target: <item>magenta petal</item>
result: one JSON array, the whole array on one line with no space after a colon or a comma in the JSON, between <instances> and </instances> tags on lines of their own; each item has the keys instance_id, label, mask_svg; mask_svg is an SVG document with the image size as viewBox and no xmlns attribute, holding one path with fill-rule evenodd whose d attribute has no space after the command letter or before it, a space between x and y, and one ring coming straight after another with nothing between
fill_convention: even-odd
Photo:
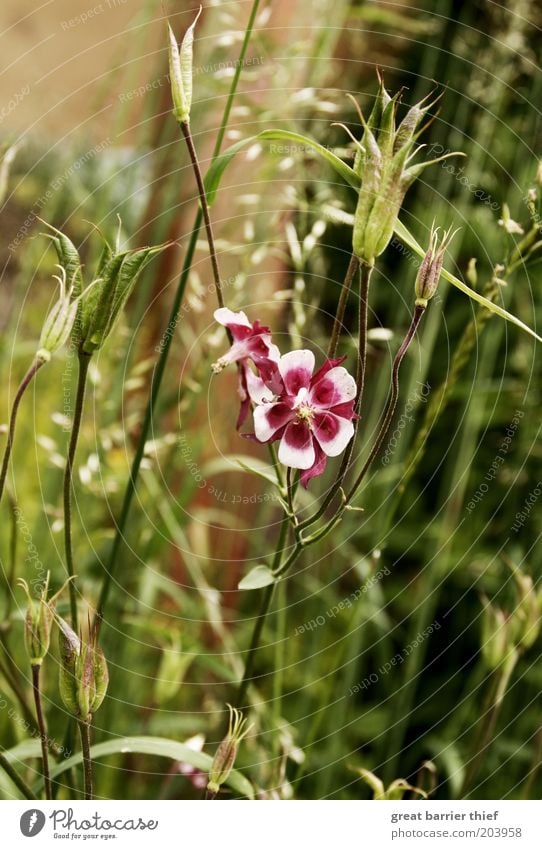
<instances>
[{"instance_id":1,"label":"magenta petal","mask_svg":"<svg viewBox=\"0 0 542 849\"><path fill-rule=\"evenodd\" d=\"M295 414L292 410L290 405L282 401L282 402L263 404L256 406L254 410L253 415L256 436L260 442L266 442L270 440L279 429L291 421Z\"/></svg>"},{"instance_id":2,"label":"magenta petal","mask_svg":"<svg viewBox=\"0 0 542 849\"><path fill-rule=\"evenodd\" d=\"M341 366L335 366L316 382L312 381L309 395L311 403L316 407L322 409L328 409L342 403L353 401L356 397L357 391L356 383L353 377Z\"/></svg>"},{"instance_id":3,"label":"magenta petal","mask_svg":"<svg viewBox=\"0 0 542 849\"><path fill-rule=\"evenodd\" d=\"M346 355L339 358L326 360L326 361L314 375L311 382L311 385L315 385L327 372L336 367L342 364L346 359Z\"/></svg>"},{"instance_id":4,"label":"magenta petal","mask_svg":"<svg viewBox=\"0 0 542 849\"><path fill-rule=\"evenodd\" d=\"M302 471L300 475L300 481L302 486L306 489L311 479L320 475L325 471L327 460L326 454L322 450L317 441L314 441L315 453L315 460L312 466L308 469Z\"/></svg>"}]
</instances>

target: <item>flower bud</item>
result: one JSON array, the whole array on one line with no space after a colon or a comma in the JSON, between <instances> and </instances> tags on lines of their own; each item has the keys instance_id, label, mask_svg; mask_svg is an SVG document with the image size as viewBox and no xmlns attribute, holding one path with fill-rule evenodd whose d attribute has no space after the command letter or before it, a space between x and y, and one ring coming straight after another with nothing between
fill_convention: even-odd
<instances>
[{"instance_id":1,"label":"flower bud","mask_svg":"<svg viewBox=\"0 0 542 849\"><path fill-rule=\"evenodd\" d=\"M174 106L173 113L178 123L189 123L192 98L192 74L194 29L202 10L201 7L193 23L187 30L183 39L180 49L172 29L168 21L168 29L169 45L168 50L171 91Z\"/></svg>"},{"instance_id":2,"label":"flower bud","mask_svg":"<svg viewBox=\"0 0 542 849\"><path fill-rule=\"evenodd\" d=\"M439 242L439 228L432 228L431 230L429 247L419 268L415 283L416 306L426 307L428 302L435 294L438 286L441 272L444 254L456 232L446 231Z\"/></svg>"},{"instance_id":3,"label":"flower bud","mask_svg":"<svg viewBox=\"0 0 542 849\"><path fill-rule=\"evenodd\" d=\"M252 726L247 725L247 720L238 709L228 705L230 715L228 732L219 745L211 766L207 788L210 793L216 794L227 780L234 765L240 742L249 732Z\"/></svg>"},{"instance_id":4,"label":"flower bud","mask_svg":"<svg viewBox=\"0 0 542 849\"><path fill-rule=\"evenodd\" d=\"M59 683L61 698L68 712L81 721L89 722L102 703L106 693L109 680L107 664L102 650L97 644L97 634L95 629L89 629L88 640L84 641L82 637L77 635L66 622L59 617L56 617L60 635L60 649L61 661Z\"/></svg>"},{"instance_id":5,"label":"flower bud","mask_svg":"<svg viewBox=\"0 0 542 849\"><path fill-rule=\"evenodd\" d=\"M24 634L25 646L31 665L36 666L41 664L50 647L50 638L56 601L66 586L70 579L68 579L57 593L48 600L49 578L49 571L38 601L32 599L27 582L23 579L18 579L18 584L26 593L28 600L28 606L25 618Z\"/></svg>"}]
</instances>

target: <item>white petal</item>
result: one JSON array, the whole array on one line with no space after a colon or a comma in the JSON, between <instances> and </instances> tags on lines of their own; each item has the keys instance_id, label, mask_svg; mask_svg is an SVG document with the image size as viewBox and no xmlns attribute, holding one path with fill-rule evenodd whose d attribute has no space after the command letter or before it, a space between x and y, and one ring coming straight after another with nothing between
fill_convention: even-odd
<instances>
[{"instance_id":1,"label":"white petal","mask_svg":"<svg viewBox=\"0 0 542 849\"><path fill-rule=\"evenodd\" d=\"M214 317L216 321L224 326L229 327L232 325L238 325L251 328L252 326L244 312L235 312L226 307L222 307L214 311Z\"/></svg>"},{"instance_id":2,"label":"white petal","mask_svg":"<svg viewBox=\"0 0 542 849\"><path fill-rule=\"evenodd\" d=\"M278 458L281 463L287 466L298 469L308 469L314 464L315 458L315 452L312 435L308 427L304 424L297 424L291 423L287 428L281 440L278 453Z\"/></svg>"},{"instance_id":3,"label":"white petal","mask_svg":"<svg viewBox=\"0 0 542 849\"><path fill-rule=\"evenodd\" d=\"M315 414L313 422L313 432L316 439L327 456L334 457L342 453L354 435L354 426L352 422L342 417L329 412Z\"/></svg>"},{"instance_id":4,"label":"white petal","mask_svg":"<svg viewBox=\"0 0 542 849\"><path fill-rule=\"evenodd\" d=\"M289 352L281 357L278 364L278 368L283 379L286 388L287 394L297 396L299 389L303 387L308 388L315 364L315 358L313 353L308 350L299 350Z\"/></svg>"},{"instance_id":5,"label":"white petal","mask_svg":"<svg viewBox=\"0 0 542 849\"><path fill-rule=\"evenodd\" d=\"M310 395L311 401L315 407L322 409L328 409L333 406L351 401L355 398L357 391L356 383L353 377L349 374L345 368L340 365L329 370L311 389Z\"/></svg>"}]
</instances>

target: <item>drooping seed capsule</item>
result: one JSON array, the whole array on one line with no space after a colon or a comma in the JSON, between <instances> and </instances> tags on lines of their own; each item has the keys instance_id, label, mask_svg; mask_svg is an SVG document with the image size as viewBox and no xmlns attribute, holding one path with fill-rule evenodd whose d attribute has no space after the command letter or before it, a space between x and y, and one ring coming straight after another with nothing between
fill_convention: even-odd
<instances>
[{"instance_id":1,"label":"drooping seed capsule","mask_svg":"<svg viewBox=\"0 0 542 849\"><path fill-rule=\"evenodd\" d=\"M240 742L249 732L252 726L248 725L248 721L237 708L227 705L230 713L228 732L219 745L211 767L207 789L211 793L216 794L227 780L233 768L238 751Z\"/></svg>"},{"instance_id":2,"label":"drooping seed capsule","mask_svg":"<svg viewBox=\"0 0 542 849\"><path fill-rule=\"evenodd\" d=\"M441 273L444 255L452 239L457 231L447 230L439 241L439 228L431 228L429 247L419 268L415 283L416 306L426 307L429 300L436 294Z\"/></svg>"}]
</instances>

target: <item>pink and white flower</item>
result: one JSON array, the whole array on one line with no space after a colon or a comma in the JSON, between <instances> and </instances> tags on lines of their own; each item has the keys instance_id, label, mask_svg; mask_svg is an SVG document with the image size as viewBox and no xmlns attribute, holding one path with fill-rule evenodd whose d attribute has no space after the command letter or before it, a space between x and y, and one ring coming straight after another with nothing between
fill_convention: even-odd
<instances>
[{"instance_id":1,"label":"pink and white flower","mask_svg":"<svg viewBox=\"0 0 542 849\"><path fill-rule=\"evenodd\" d=\"M323 473L328 457L335 457L342 453L354 435L354 404L357 390L355 380L340 364L344 359L328 361L314 374L315 358L310 350L299 350L283 355L277 363L281 386L278 394L270 387L258 383L251 397L256 404L253 414L256 439L261 442L270 442L281 439L277 458L283 465L302 470L301 482L305 487L311 478Z\"/></svg>"},{"instance_id":2,"label":"pink and white flower","mask_svg":"<svg viewBox=\"0 0 542 849\"><path fill-rule=\"evenodd\" d=\"M355 380L341 364L345 358L329 360L314 374L315 358L310 350L293 351L282 356L272 341L270 330L258 321L251 324L244 312L235 313L225 307L214 312L215 319L229 330L233 341L230 350L213 365L213 370L218 373L229 363L237 363L239 372L239 391L241 406L237 427L242 426L252 402L255 432L244 436L266 444L280 439L278 460L285 465L301 471L300 480L305 487L312 478L324 472L328 457L335 457L342 453L354 435L354 408L357 391Z\"/></svg>"},{"instance_id":3,"label":"pink and white flower","mask_svg":"<svg viewBox=\"0 0 542 849\"><path fill-rule=\"evenodd\" d=\"M241 426L247 415L251 398L248 386L258 379L251 369L249 364L250 360L257 369L262 379L272 387L277 377L277 364L280 358L280 352L277 346L273 344L270 329L260 324L257 319L252 325L244 312L234 312L227 308L219 308L214 313L215 319L229 330L233 339L233 343L229 351L216 362L212 366L214 372L218 373L228 365L232 363L239 363L239 394L241 401L241 408L237 424L237 429Z\"/></svg>"}]
</instances>

